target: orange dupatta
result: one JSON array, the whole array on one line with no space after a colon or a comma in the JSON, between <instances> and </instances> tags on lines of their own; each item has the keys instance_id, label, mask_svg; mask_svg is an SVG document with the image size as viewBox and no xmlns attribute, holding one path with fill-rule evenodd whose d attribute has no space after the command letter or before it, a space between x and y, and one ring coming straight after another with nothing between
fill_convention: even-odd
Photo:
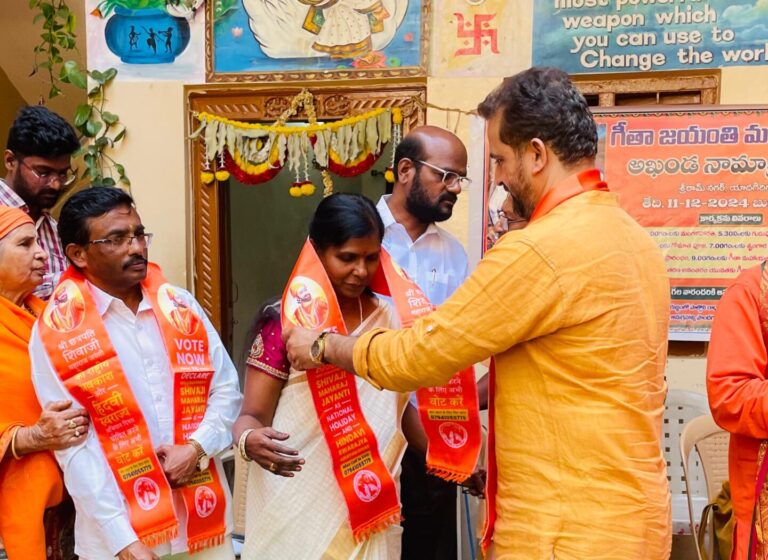
<instances>
[{"instance_id":1,"label":"orange dupatta","mask_svg":"<svg viewBox=\"0 0 768 560\"><path fill-rule=\"evenodd\" d=\"M307 380L320 426L331 457L333 473L345 501L353 535L356 543L366 539L371 535L401 521L400 506L394 482L380 455L376 438L365 418L358 397L355 376L333 365L325 365L307 371ZM311 242L307 239L284 291L281 310L283 329L293 325L347 334L347 330L332 286Z\"/></svg>"},{"instance_id":2,"label":"orange dupatta","mask_svg":"<svg viewBox=\"0 0 768 560\"><path fill-rule=\"evenodd\" d=\"M46 547L43 517L45 509L59 504L63 497L63 482L61 473L52 454L47 451L28 454L18 460L13 457L9 448L12 435L17 427L34 425L42 412L32 384L28 345L35 318L25 310L0 296L0 350L4 356L0 363L0 395L4 396L0 412L0 484L0 535L10 559L46 560ZM41 313L46 303L34 296L29 296L24 302L37 314Z\"/></svg>"},{"instance_id":3,"label":"orange dupatta","mask_svg":"<svg viewBox=\"0 0 768 560\"><path fill-rule=\"evenodd\" d=\"M426 462L427 472L451 482L461 483L471 476L477 463L481 445L481 425L479 415L478 397L473 367L469 367L454 375L448 383L440 387L421 388L416 392L420 419L428 439ZM431 313L433 307L424 293L402 268L396 265L387 251L382 248L380 258L380 266L370 286L373 291L392 298L399 316L402 328L409 328L417 318Z\"/></svg>"},{"instance_id":4,"label":"orange dupatta","mask_svg":"<svg viewBox=\"0 0 768 560\"><path fill-rule=\"evenodd\" d=\"M485 553L491 544L496 519L497 469L495 454L495 431L494 427L495 419L494 401L495 395L495 362L492 356L489 372L488 406L489 414L489 429L487 445L488 451L488 461L486 487L486 515L481 542L482 549ZM541 198L533 212L530 222L540 219L561 204L574 197L593 190L608 191L607 185L601 178L601 172L597 169L591 169L568 177L554 186Z\"/></svg>"}]
</instances>

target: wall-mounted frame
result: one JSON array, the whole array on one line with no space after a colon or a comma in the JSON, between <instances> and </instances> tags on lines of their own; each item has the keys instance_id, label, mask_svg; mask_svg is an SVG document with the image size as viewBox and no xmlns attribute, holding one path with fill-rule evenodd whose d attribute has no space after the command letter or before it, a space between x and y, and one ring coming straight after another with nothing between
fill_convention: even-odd
<instances>
[{"instance_id":1,"label":"wall-mounted frame","mask_svg":"<svg viewBox=\"0 0 768 560\"><path fill-rule=\"evenodd\" d=\"M309 80L345 80L365 78L406 78L426 76L429 44L430 0L222 0L217 2L207 2L206 35L206 75L209 82L261 82Z\"/></svg>"}]
</instances>

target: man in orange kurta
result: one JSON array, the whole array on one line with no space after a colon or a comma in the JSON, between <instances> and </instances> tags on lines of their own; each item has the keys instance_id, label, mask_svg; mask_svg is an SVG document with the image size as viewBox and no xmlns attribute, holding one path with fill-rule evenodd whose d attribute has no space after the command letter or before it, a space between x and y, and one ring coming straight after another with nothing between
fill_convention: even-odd
<instances>
[{"instance_id":1,"label":"man in orange kurta","mask_svg":"<svg viewBox=\"0 0 768 560\"><path fill-rule=\"evenodd\" d=\"M660 442L666 385L664 375L669 307L669 286L662 255L650 236L622 210L594 167L597 139L595 124L585 102L563 71L553 69L534 68L509 78L480 105L480 114L488 120L488 135L496 180L518 199L527 228L505 234L451 298L408 330L393 331L373 330L356 340L333 334L325 337L322 349L316 334L297 328L286 333L288 352L295 368L311 366L310 346L315 343L315 356L357 373L375 386L401 391L445 384L454 372L493 355L495 359L494 435L497 472L496 491L492 558L510 560L668 560L671 543L670 500Z\"/></svg>"},{"instance_id":2,"label":"man in orange kurta","mask_svg":"<svg viewBox=\"0 0 768 560\"><path fill-rule=\"evenodd\" d=\"M764 335L760 320L762 267L758 266L742 272L726 291L718 305L712 329L707 360L707 389L710 406L715 421L731 434L729 452L729 479L736 522L732 560L746 560L755 498L755 485L758 467L757 455L761 440L768 439L768 357Z\"/></svg>"}]
</instances>

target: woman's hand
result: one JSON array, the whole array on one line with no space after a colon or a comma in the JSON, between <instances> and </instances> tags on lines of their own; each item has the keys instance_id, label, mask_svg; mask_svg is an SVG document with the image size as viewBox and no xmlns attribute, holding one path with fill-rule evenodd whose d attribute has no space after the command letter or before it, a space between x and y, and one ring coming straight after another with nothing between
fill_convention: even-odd
<instances>
[{"instance_id":1,"label":"woman's hand","mask_svg":"<svg viewBox=\"0 0 768 560\"><path fill-rule=\"evenodd\" d=\"M285 433L279 432L270 427L255 428L247 435L245 443L246 454L263 468L277 475L287 477L293 477L294 473L302 470L301 466L305 463L304 459L300 458L297 451L274 442L287 440L290 436Z\"/></svg>"},{"instance_id":2,"label":"woman's hand","mask_svg":"<svg viewBox=\"0 0 768 560\"><path fill-rule=\"evenodd\" d=\"M72 408L72 401L54 401L45 406L36 424L28 428L28 436L36 450L61 450L84 442L89 428L89 419L84 409Z\"/></svg>"}]
</instances>

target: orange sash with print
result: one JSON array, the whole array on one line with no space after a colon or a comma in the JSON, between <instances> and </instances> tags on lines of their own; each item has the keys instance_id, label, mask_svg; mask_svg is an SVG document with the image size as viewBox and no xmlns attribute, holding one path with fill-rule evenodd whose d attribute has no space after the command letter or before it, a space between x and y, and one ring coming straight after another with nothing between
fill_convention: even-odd
<instances>
[{"instance_id":1,"label":"orange sash with print","mask_svg":"<svg viewBox=\"0 0 768 560\"><path fill-rule=\"evenodd\" d=\"M333 472L346 504L353 536L357 542L400 521L400 506L394 481L380 456L375 435L364 417L358 397L355 376L333 365L307 370L307 379L318 419L331 455ZM311 243L307 240L294 268L282 298L282 323L284 329L295 325L318 330L348 334L332 285Z\"/></svg>"},{"instance_id":2,"label":"orange sash with print","mask_svg":"<svg viewBox=\"0 0 768 560\"><path fill-rule=\"evenodd\" d=\"M110 468L127 502L131 524L142 542L151 548L172 539L177 535L178 522L173 507L172 492L155 452L146 423L86 282L81 273L70 267L63 276L38 323L41 338L55 370L68 390L87 410ZM182 445L195 430L204 417L213 371L209 358L207 334L199 317L175 292L156 265L151 265L141 288L150 301L164 340L174 378L175 429L174 443ZM187 511L188 548L192 553L223 542L225 530L225 499L217 470L213 467L198 474L181 489Z\"/></svg>"},{"instance_id":3,"label":"orange sash with print","mask_svg":"<svg viewBox=\"0 0 768 560\"><path fill-rule=\"evenodd\" d=\"M427 471L446 480L459 483L464 481L474 472L481 446L481 428L477 390L473 366L458 373L444 386L419 389L416 393L420 417L428 439L428 445L426 461ZM372 290L383 295L392 297L403 328L409 328L417 318L431 313L433 307L424 293L405 271L396 264L382 247L379 268L371 286Z\"/></svg>"},{"instance_id":4,"label":"orange sash with print","mask_svg":"<svg viewBox=\"0 0 768 560\"><path fill-rule=\"evenodd\" d=\"M495 409L494 405L495 393L495 362L492 356L489 372L488 406L489 414L488 459L486 489L486 518L484 524L481 545L486 553L492 541L496 518L497 470L495 451ZM574 197L589 191L608 191L607 185L601 178L601 172L597 169L590 169L567 178L553 187L541 198L533 212L530 224L543 217L559 205Z\"/></svg>"}]
</instances>

